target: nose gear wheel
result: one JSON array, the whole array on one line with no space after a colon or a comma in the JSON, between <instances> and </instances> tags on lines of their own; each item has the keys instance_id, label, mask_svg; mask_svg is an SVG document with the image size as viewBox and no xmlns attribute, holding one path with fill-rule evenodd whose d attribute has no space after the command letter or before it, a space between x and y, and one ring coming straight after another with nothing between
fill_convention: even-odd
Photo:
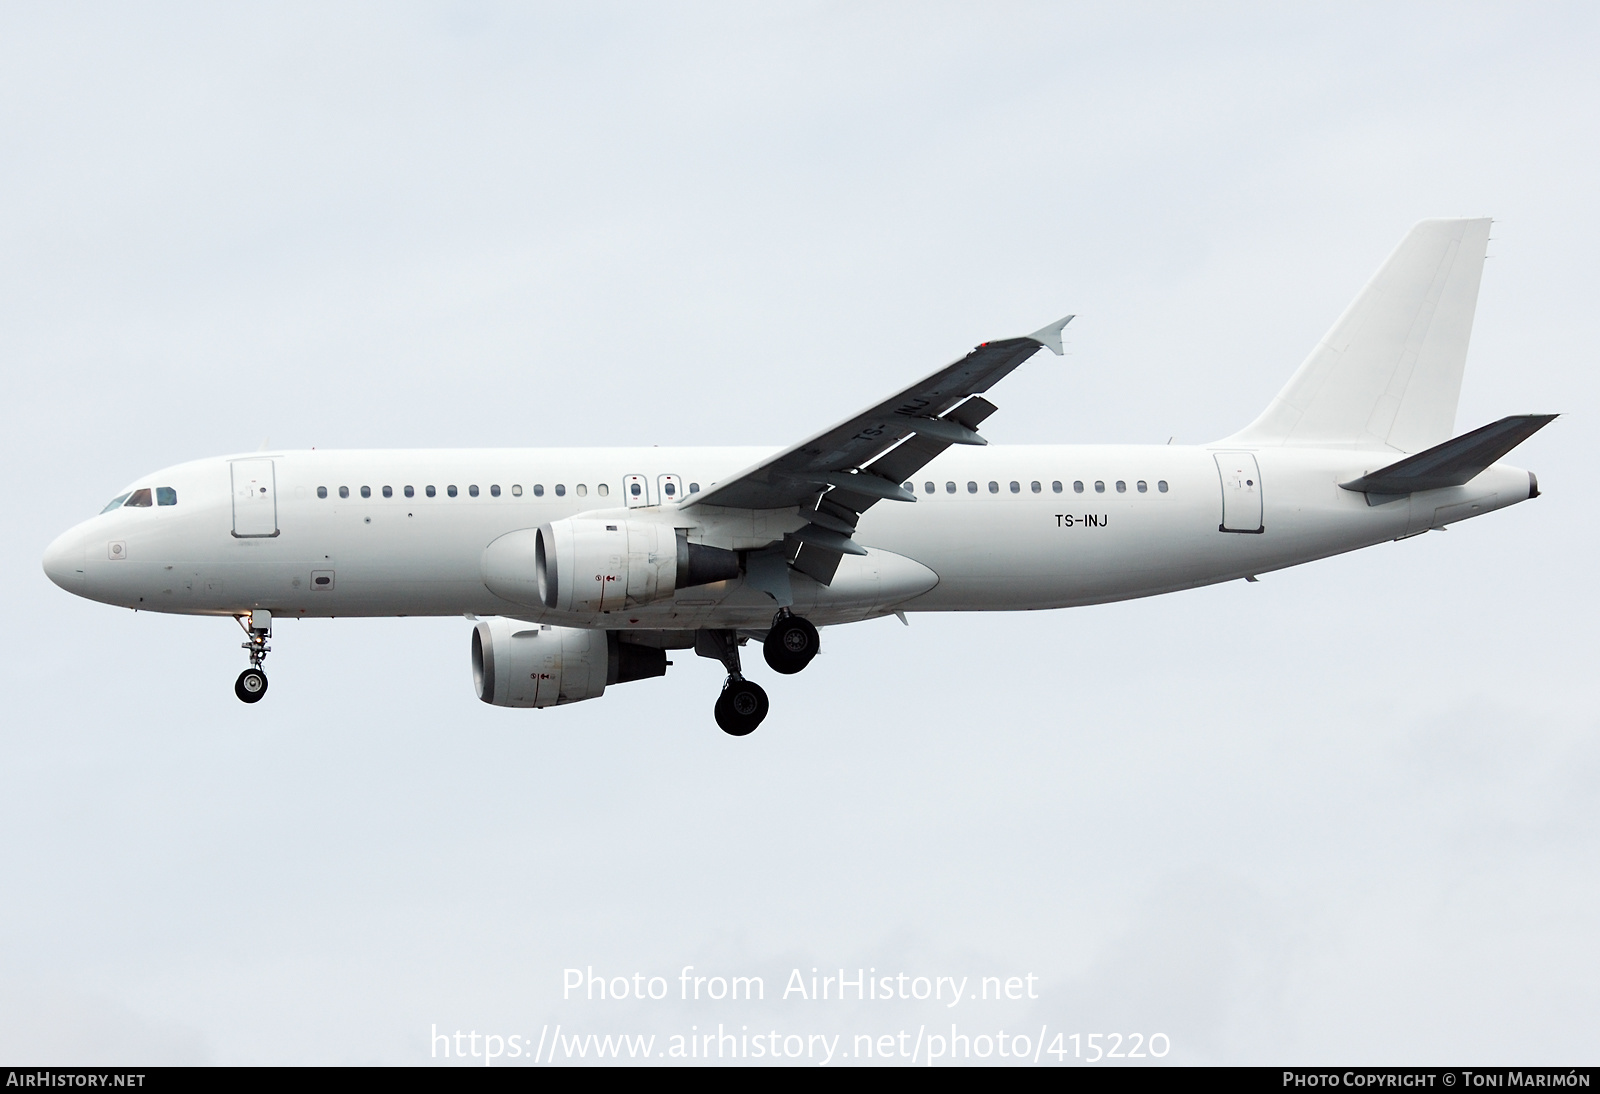
<instances>
[{"instance_id":1,"label":"nose gear wheel","mask_svg":"<svg viewBox=\"0 0 1600 1094\"><path fill-rule=\"evenodd\" d=\"M257 668L251 668L242 672L236 681L235 688L236 696L245 703L254 703L263 698L267 690L268 682L264 672Z\"/></svg>"},{"instance_id":2,"label":"nose gear wheel","mask_svg":"<svg viewBox=\"0 0 1600 1094\"><path fill-rule=\"evenodd\" d=\"M248 704L256 703L264 697L268 687L267 678L262 668L265 659L271 648L268 642L270 635L270 616L263 611L246 616L235 616L236 620L244 631L247 639L241 646L248 654L250 665L236 680L235 693L238 699ZM256 615L262 615L262 620L255 619Z\"/></svg>"}]
</instances>

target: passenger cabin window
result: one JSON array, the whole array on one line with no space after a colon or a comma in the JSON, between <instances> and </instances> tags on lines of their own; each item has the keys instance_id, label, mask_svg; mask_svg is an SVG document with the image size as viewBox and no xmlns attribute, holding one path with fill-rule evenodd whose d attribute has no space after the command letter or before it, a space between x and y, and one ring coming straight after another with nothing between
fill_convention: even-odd
<instances>
[{"instance_id":1,"label":"passenger cabin window","mask_svg":"<svg viewBox=\"0 0 1600 1094\"><path fill-rule=\"evenodd\" d=\"M1085 489L1084 483L1080 480L1075 480L1073 483L1073 488L1075 493L1083 493Z\"/></svg>"},{"instance_id":2,"label":"passenger cabin window","mask_svg":"<svg viewBox=\"0 0 1600 1094\"><path fill-rule=\"evenodd\" d=\"M317 497L320 499L326 499L328 496L328 492L326 486L319 486L317 489Z\"/></svg>"},{"instance_id":3,"label":"passenger cabin window","mask_svg":"<svg viewBox=\"0 0 1600 1094\"><path fill-rule=\"evenodd\" d=\"M125 493L111 500L101 511L102 514L112 511L122 505L128 498L131 494Z\"/></svg>"},{"instance_id":4,"label":"passenger cabin window","mask_svg":"<svg viewBox=\"0 0 1600 1094\"><path fill-rule=\"evenodd\" d=\"M553 491L557 497L565 496L566 488L564 484L556 484Z\"/></svg>"},{"instance_id":5,"label":"passenger cabin window","mask_svg":"<svg viewBox=\"0 0 1600 1094\"><path fill-rule=\"evenodd\" d=\"M1095 491L1098 493L1105 493L1105 485L1104 481L1097 480L1094 485Z\"/></svg>"},{"instance_id":6,"label":"passenger cabin window","mask_svg":"<svg viewBox=\"0 0 1600 1094\"><path fill-rule=\"evenodd\" d=\"M431 498L436 496L436 488L432 484L425 487L425 493L427 497Z\"/></svg>"},{"instance_id":7,"label":"passenger cabin window","mask_svg":"<svg viewBox=\"0 0 1600 1094\"><path fill-rule=\"evenodd\" d=\"M924 490L926 494L934 494L936 489L935 483L931 481L927 481L924 485Z\"/></svg>"},{"instance_id":8,"label":"passenger cabin window","mask_svg":"<svg viewBox=\"0 0 1600 1094\"><path fill-rule=\"evenodd\" d=\"M1148 491L1148 487L1147 482L1143 480L1139 480L1136 484L1136 488L1139 493L1144 493Z\"/></svg>"},{"instance_id":9,"label":"passenger cabin window","mask_svg":"<svg viewBox=\"0 0 1600 1094\"><path fill-rule=\"evenodd\" d=\"M386 485L382 487L382 496L386 498L393 498L393 491L391 486Z\"/></svg>"},{"instance_id":10,"label":"passenger cabin window","mask_svg":"<svg viewBox=\"0 0 1600 1094\"><path fill-rule=\"evenodd\" d=\"M447 486L446 491L448 496L453 498L458 496L458 489L456 485L452 484Z\"/></svg>"},{"instance_id":11,"label":"passenger cabin window","mask_svg":"<svg viewBox=\"0 0 1600 1094\"><path fill-rule=\"evenodd\" d=\"M371 497L371 490L369 486L363 485L360 489L360 494L362 498L366 499Z\"/></svg>"},{"instance_id":12,"label":"passenger cabin window","mask_svg":"<svg viewBox=\"0 0 1600 1094\"><path fill-rule=\"evenodd\" d=\"M999 484L995 481L991 480L988 484L988 491L993 494L999 492Z\"/></svg>"},{"instance_id":13,"label":"passenger cabin window","mask_svg":"<svg viewBox=\"0 0 1600 1094\"><path fill-rule=\"evenodd\" d=\"M406 498L413 498L415 495L414 487L410 485L406 485L403 490L403 493Z\"/></svg>"},{"instance_id":14,"label":"passenger cabin window","mask_svg":"<svg viewBox=\"0 0 1600 1094\"><path fill-rule=\"evenodd\" d=\"M1162 493L1168 492L1168 483L1164 480L1158 480L1157 487L1158 491Z\"/></svg>"},{"instance_id":15,"label":"passenger cabin window","mask_svg":"<svg viewBox=\"0 0 1600 1094\"><path fill-rule=\"evenodd\" d=\"M519 484L514 484L511 489L512 495L515 497L521 497L523 494L523 487Z\"/></svg>"},{"instance_id":16,"label":"passenger cabin window","mask_svg":"<svg viewBox=\"0 0 1600 1094\"><path fill-rule=\"evenodd\" d=\"M596 488L599 496L604 497L609 496L609 486L604 483L600 483ZM691 483L689 488L691 493L698 492L700 486L696 483Z\"/></svg>"},{"instance_id":17,"label":"passenger cabin window","mask_svg":"<svg viewBox=\"0 0 1600 1094\"><path fill-rule=\"evenodd\" d=\"M347 499L349 496L349 488L346 486L339 486L339 495L341 499Z\"/></svg>"},{"instance_id":18,"label":"passenger cabin window","mask_svg":"<svg viewBox=\"0 0 1600 1094\"><path fill-rule=\"evenodd\" d=\"M131 493L124 504L125 507L151 507L153 503L151 490L147 488L142 488Z\"/></svg>"},{"instance_id":19,"label":"passenger cabin window","mask_svg":"<svg viewBox=\"0 0 1600 1094\"><path fill-rule=\"evenodd\" d=\"M1041 483L1038 481L1032 481L1030 487L1032 492L1036 494L1041 493L1042 489Z\"/></svg>"},{"instance_id":20,"label":"passenger cabin window","mask_svg":"<svg viewBox=\"0 0 1600 1094\"><path fill-rule=\"evenodd\" d=\"M950 494L956 493L957 489L956 483L952 481L947 481L946 486L946 492Z\"/></svg>"},{"instance_id":21,"label":"passenger cabin window","mask_svg":"<svg viewBox=\"0 0 1600 1094\"><path fill-rule=\"evenodd\" d=\"M1052 491L1055 493L1063 493L1063 483L1059 480L1052 481Z\"/></svg>"},{"instance_id":22,"label":"passenger cabin window","mask_svg":"<svg viewBox=\"0 0 1600 1094\"><path fill-rule=\"evenodd\" d=\"M501 487L497 484L492 484L490 488L490 495L493 497L497 497L501 496Z\"/></svg>"},{"instance_id":23,"label":"passenger cabin window","mask_svg":"<svg viewBox=\"0 0 1600 1094\"><path fill-rule=\"evenodd\" d=\"M533 494L537 497L542 497L544 494L544 488L542 484L535 484L533 487Z\"/></svg>"},{"instance_id":24,"label":"passenger cabin window","mask_svg":"<svg viewBox=\"0 0 1600 1094\"><path fill-rule=\"evenodd\" d=\"M1118 480L1115 484L1116 490L1119 493L1125 493L1127 488L1126 482L1122 480Z\"/></svg>"},{"instance_id":25,"label":"passenger cabin window","mask_svg":"<svg viewBox=\"0 0 1600 1094\"><path fill-rule=\"evenodd\" d=\"M1016 481L1011 481L1009 484L1009 491L1015 494L1020 492L1020 484ZM1034 484L1036 490L1037 490L1038 483Z\"/></svg>"},{"instance_id":26,"label":"passenger cabin window","mask_svg":"<svg viewBox=\"0 0 1600 1094\"><path fill-rule=\"evenodd\" d=\"M976 494L978 491L978 484L974 481L969 481L967 484L967 491L971 494Z\"/></svg>"},{"instance_id":27,"label":"passenger cabin window","mask_svg":"<svg viewBox=\"0 0 1600 1094\"><path fill-rule=\"evenodd\" d=\"M575 492L577 496L582 497L587 496L587 488L586 484L578 484L575 488ZM673 494L674 490L673 483L666 483L666 493L670 498Z\"/></svg>"},{"instance_id":28,"label":"passenger cabin window","mask_svg":"<svg viewBox=\"0 0 1600 1094\"><path fill-rule=\"evenodd\" d=\"M469 496L474 497L478 497L480 493L479 488L476 484L469 485L468 490Z\"/></svg>"}]
</instances>

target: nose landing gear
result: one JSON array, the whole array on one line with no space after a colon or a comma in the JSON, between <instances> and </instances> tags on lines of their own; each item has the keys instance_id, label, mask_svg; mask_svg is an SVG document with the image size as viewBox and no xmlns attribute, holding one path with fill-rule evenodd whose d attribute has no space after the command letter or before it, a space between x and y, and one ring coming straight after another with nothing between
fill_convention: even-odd
<instances>
[{"instance_id":1,"label":"nose landing gear","mask_svg":"<svg viewBox=\"0 0 1600 1094\"><path fill-rule=\"evenodd\" d=\"M235 618L245 632L247 640L240 646L248 652L251 667L240 674L235 683L235 695L244 703L255 703L265 696L268 686L267 678L261 666L270 650L268 643L271 633L271 612L259 610Z\"/></svg>"}]
</instances>

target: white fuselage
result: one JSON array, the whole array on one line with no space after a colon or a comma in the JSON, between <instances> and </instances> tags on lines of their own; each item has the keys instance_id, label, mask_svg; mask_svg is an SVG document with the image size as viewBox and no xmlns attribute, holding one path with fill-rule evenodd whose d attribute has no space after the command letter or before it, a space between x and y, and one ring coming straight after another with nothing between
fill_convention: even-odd
<instances>
[{"instance_id":1,"label":"white fuselage","mask_svg":"<svg viewBox=\"0 0 1600 1094\"><path fill-rule=\"evenodd\" d=\"M142 477L131 489L169 488L176 503L118 508L82 523L51 544L44 566L54 581L80 596L137 610L234 615L265 609L275 617L502 615L533 621L630 630L767 627L774 600L742 579L683 589L669 600L603 614L558 613L533 596L499 597L486 583L486 551L501 536L583 513L613 512L689 528L690 539L736 550L755 550L803 524L791 510L727 511L669 500L733 474L769 455L766 449L712 448L295 451L206 459ZM1225 465L1243 450L1216 446L995 446L951 448L916 475L916 503L883 501L864 513L854 538L869 555L846 557L830 587L794 573L794 608L822 626L897 612L1047 609L1135 598L1249 576L1405 536L1525 500L1532 492L1528 472L1498 464L1464 485L1380 502L1337 485L1394 461L1397 453L1281 447L1255 448L1248 488L1235 481L1231 504L1258 507L1260 530L1224 531ZM624 514L633 487L637 512Z\"/></svg>"}]
</instances>

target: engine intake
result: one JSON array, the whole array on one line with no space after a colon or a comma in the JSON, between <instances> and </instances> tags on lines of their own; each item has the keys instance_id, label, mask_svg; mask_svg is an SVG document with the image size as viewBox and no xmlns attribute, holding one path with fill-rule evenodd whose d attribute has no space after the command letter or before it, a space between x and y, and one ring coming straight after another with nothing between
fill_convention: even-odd
<instances>
[{"instance_id":1,"label":"engine intake","mask_svg":"<svg viewBox=\"0 0 1600 1094\"><path fill-rule=\"evenodd\" d=\"M666 675L666 650L621 641L615 632L532 624L501 618L479 621L471 636L471 661L475 691L482 702L498 706L536 708L566 704L599 697L609 685Z\"/></svg>"}]
</instances>

